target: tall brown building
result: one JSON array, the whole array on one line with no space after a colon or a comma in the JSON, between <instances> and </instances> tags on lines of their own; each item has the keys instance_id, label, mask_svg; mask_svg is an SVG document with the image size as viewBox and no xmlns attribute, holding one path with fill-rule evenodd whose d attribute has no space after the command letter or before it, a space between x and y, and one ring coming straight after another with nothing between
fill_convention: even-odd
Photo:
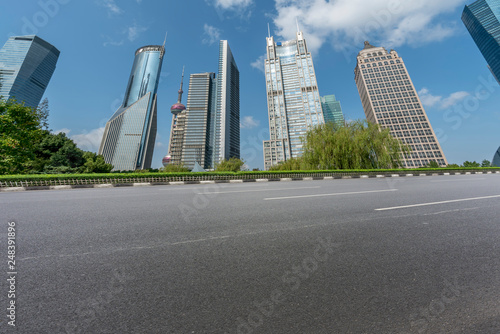
<instances>
[{"instance_id":1,"label":"tall brown building","mask_svg":"<svg viewBox=\"0 0 500 334\"><path fill-rule=\"evenodd\" d=\"M355 72L355 79L366 117L369 122L378 124L383 128L389 128L392 135L411 147L413 152L403 159L405 168L417 168L427 165L431 161L435 161L443 167L447 165L447 161L430 123L403 61L396 51L392 50L388 52L385 48L372 46L369 42L365 42L365 48L358 54Z\"/></svg>"}]
</instances>

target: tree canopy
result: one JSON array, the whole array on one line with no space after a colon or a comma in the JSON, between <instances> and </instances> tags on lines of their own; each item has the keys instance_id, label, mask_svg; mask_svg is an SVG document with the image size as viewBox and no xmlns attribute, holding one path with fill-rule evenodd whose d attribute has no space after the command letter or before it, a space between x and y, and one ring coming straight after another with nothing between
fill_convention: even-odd
<instances>
[{"instance_id":1,"label":"tree canopy","mask_svg":"<svg viewBox=\"0 0 500 334\"><path fill-rule=\"evenodd\" d=\"M319 125L309 130L303 140L303 154L301 158L292 159L272 169L277 170L296 170L300 169L321 170L350 169L373 169L398 168L402 166L402 155L410 153L410 148L391 135L389 129L381 129L378 125L362 121L355 121L345 124L328 123Z\"/></svg>"},{"instance_id":2,"label":"tree canopy","mask_svg":"<svg viewBox=\"0 0 500 334\"><path fill-rule=\"evenodd\" d=\"M241 171L242 166L244 165L244 161L240 159L233 157L227 160L226 159L221 161L215 165L215 171L220 172L227 172L225 171L236 172Z\"/></svg>"},{"instance_id":3,"label":"tree canopy","mask_svg":"<svg viewBox=\"0 0 500 334\"><path fill-rule=\"evenodd\" d=\"M53 134L48 129L48 118L49 112L48 101L46 98L36 109L11 101L0 100L0 174L43 173L57 174L66 173L106 173L112 170L112 165L105 163L104 158L92 152L85 152L78 148L74 142L63 133Z\"/></svg>"},{"instance_id":4,"label":"tree canopy","mask_svg":"<svg viewBox=\"0 0 500 334\"><path fill-rule=\"evenodd\" d=\"M4 100L0 99L0 174L22 173L24 169L23 164L27 161L34 158L34 154L35 144L42 135L41 125L42 115L35 109L17 103L11 100Z\"/></svg>"}]
</instances>

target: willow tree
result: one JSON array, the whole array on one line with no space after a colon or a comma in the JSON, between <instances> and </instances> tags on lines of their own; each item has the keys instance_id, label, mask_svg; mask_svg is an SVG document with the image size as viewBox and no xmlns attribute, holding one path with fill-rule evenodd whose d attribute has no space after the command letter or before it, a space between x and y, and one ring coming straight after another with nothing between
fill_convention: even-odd
<instances>
[{"instance_id":1,"label":"willow tree","mask_svg":"<svg viewBox=\"0 0 500 334\"><path fill-rule=\"evenodd\" d=\"M345 124L327 123L315 127L308 131L303 141L304 147L303 159L306 164L314 167L313 169L329 170L336 169L381 169L398 168L403 165L402 160L403 155L409 154L411 149L402 143L391 135L389 129L381 129L378 125L364 121L355 121Z\"/></svg>"}]
</instances>

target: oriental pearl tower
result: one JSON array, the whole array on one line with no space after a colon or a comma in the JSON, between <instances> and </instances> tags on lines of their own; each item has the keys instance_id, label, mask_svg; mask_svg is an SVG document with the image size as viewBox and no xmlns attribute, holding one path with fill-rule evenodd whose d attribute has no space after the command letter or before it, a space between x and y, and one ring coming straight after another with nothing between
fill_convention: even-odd
<instances>
[{"instance_id":1,"label":"oriental pearl tower","mask_svg":"<svg viewBox=\"0 0 500 334\"><path fill-rule=\"evenodd\" d=\"M173 115L170 136L169 151L167 155L162 159L163 166L166 166L172 162L172 144L173 146L174 133L178 124L178 115L185 111L186 107L181 103L182 99L183 89L184 67L183 68L181 82L179 91L178 92L178 98L177 102L171 108L171 112Z\"/></svg>"}]
</instances>

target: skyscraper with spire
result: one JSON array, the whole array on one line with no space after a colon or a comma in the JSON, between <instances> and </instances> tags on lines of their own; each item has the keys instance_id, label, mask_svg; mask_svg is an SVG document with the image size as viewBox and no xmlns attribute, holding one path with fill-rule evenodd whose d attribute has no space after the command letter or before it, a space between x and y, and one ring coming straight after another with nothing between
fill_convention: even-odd
<instances>
[{"instance_id":1,"label":"skyscraper with spire","mask_svg":"<svg viewBox=\"0 0 500 334\"><path fill-rule=\"evenodd\" d=\"M312 57L308 49L303 33L298 29L295 40L291 40L284 42L276 42L270 34L267 40L267 58L265 62L265 70L270 138L271 139L263 142L264 156L264 166L266 170L279 163L302 155L303 151L301 139L311 127L324 123L324 117Z\"/></svg>"},{"instance_id":2,"label":"skyscraper with spire","mask_svg":"<svg viewBox=\"0 0 500 334\"><path fill-rule=\"evenodd\" d=\"M204 169L213 169L222 159L240 158L240 136L239 83L239 71L227 41L221 40L219 46L219 59L218 68L219 72L217 76L213 72L199 73L190 75L187 103L185 110L179 106L182 90L182 82L178 103L171 107L173 114L169 147L169 154L164 159L164 164L181 164L190 169L194 168L197 164Z\"/></svg>"},{"instance_id":3,"label":"skyscraper with spire","mask_svg":"<svg viewBox=\"0 0 500 334\"><path fill-rule=\"evenodd\" d=\"M182 103L183 86L184 72L184 68L183 68L181 81L180 88L178 92L178 98L177 103L171 106L172 119L168 152L167 156L163 157L163 165L172 164L180 165L182 162L182 146L184 137L184 133L185 119L186 115L185 113L186 107Z\"/></svg>"},{"instance_id":4,"label":"skyscraper with spire","mask_svg":"<svg viewBox=\"0 0 500 334\"><path fill-rule=\"evenodd\" d=\"M364 49L360 51L357 57L357 65L355 69L355 80L366 117L368 121L379 125L383 128L389 128L392 135L411 147L412 151L409 156L403 157L404 167L409 168L416 168L425 166L434 160L442 167L447 166L447 161L416 91L402 58L392 49L389 53L385 48L372 46L369 42L365 42Z\"/></svg>"},{"instance_id":5,"label":"skyscraper with spire","mask_svg":"<svg viewBox=\"0 0 500 334\"><path fill-rule=\"evenodd\" d=\"M99 151L106 161L114 166L113 170L133 170L150 168L154 149L157 129L157 92L162 64L165 51L164 45L143 46L136 51L134 62L122 105L114 114L107 123Z\"/></svg>"}]
</instances>

